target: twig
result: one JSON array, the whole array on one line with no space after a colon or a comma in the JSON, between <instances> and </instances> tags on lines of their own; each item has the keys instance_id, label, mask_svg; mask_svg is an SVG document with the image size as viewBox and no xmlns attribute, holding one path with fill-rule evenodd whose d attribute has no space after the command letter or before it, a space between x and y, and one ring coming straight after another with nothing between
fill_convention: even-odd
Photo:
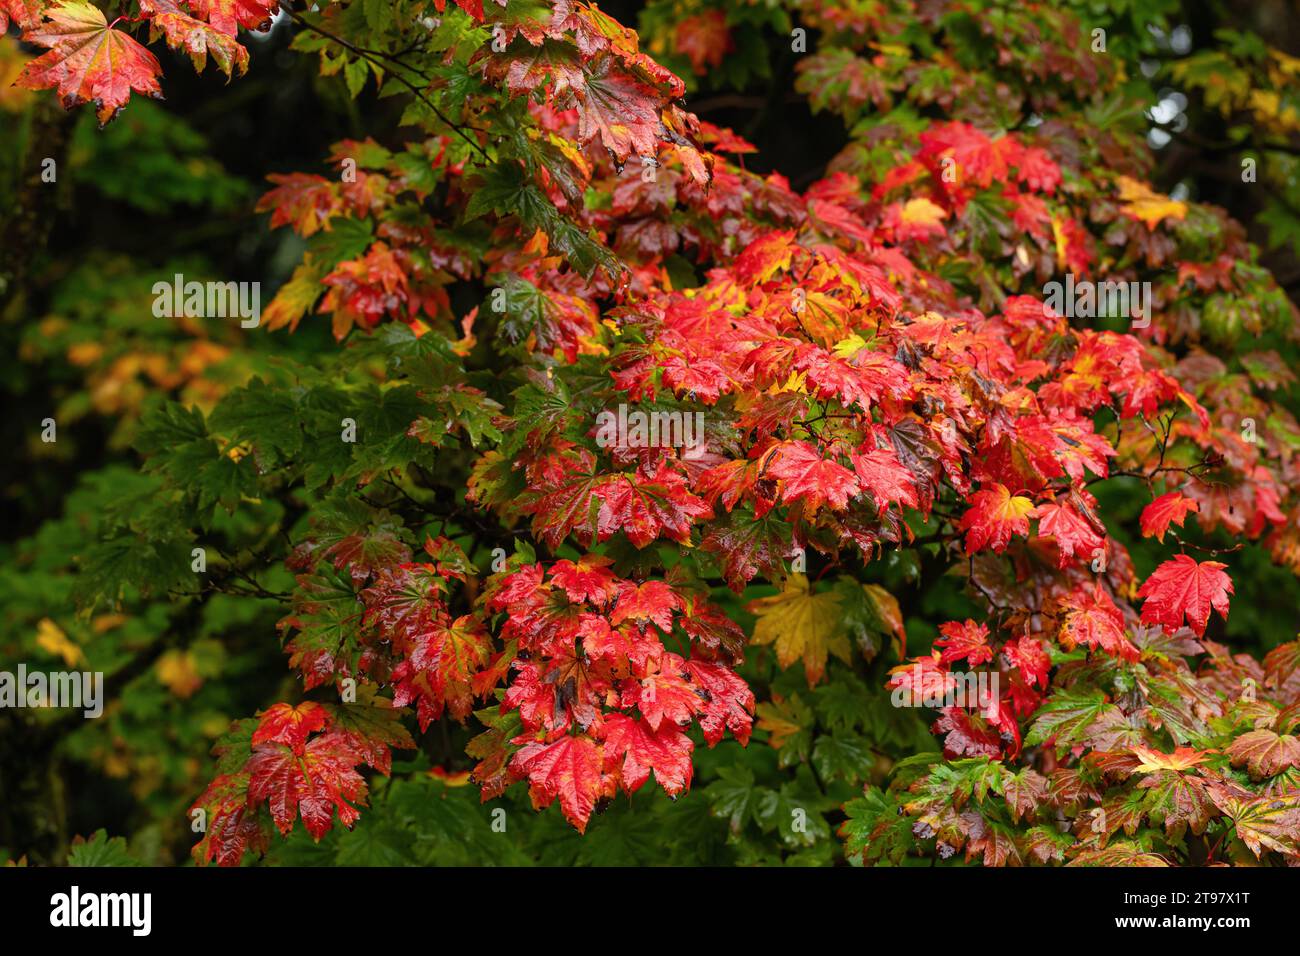
<instances>
[{"instance_id":1,"label":"twig","mask_svg":"<svg viewBox=\"0 0 1300 956\"><path fill-rule=\"evenodd\" d=\"M307 29L338 44L358 56L377 66L383 68L380 58L388 59L406 69L414 69L387 54L378 54L367 51L305 19L295 11L288 10L290 17ZM490 161L491 157L480 144L466 133L465 129L451 121L427 95L408 79L399 72L390 70L390 74L405 86L445 124L454 131L485 158ZM474 127L468 127L476 132L484 132Z\"/></svg>"}]
</instances>

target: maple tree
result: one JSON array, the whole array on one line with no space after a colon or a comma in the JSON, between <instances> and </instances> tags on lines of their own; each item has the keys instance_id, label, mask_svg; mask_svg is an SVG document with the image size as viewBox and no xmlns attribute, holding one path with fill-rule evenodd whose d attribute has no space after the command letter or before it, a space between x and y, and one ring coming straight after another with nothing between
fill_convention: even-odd
<instances>
[{"instance_id":1,"label":"maple tree","mask_svg":"<svg viewBox=\"0 0 1300 956\"><path fill-rule=\"evenodd\" d=\"M315 844L378 817L405 820L471 785L485 803L520 793L582 833L656 788L676 800L707 774L707 807L736 844L755 829L781 848L747 844L742 861L799 853L826 863L832 824L854 862L903 862L925 853L990 864L1149 865L1300 860L1300 639L1253 656L1229 646L1244 550L1300 575L1300 429L1289 392L1296 309L1226 212L1155 189L1141 97L1125 73L1144 49L1091 50L1088 18L1071 7L791 1L761 10L694 1L647 6L642 36L591 4L567 0L336 2L309 9L273 0L143 0L113 21L85 0L0 0L0 13L46 52L22 66L16 84L90 107L101 125L165 89L150 42L235 80L249 68L248 37L287 17L297 50L356 95L400 100L400 136L337 141L323 173L272 173L257 209L301 240L295 268L260 317L279 342L328 326L329 346L306 360L290 348L193 402L146 402L132 431L144 468L79 549L77 597L94 612L139 602L202 603L214 588L275 605L283 651L299 685L231 726L215 745L211 780L186 805L205 822L193 858L234 866L300 831ZM807 183L757 171L758 149L736 131L700 119L685 97L717 72L748 80L743 52L771 33L797 56L794 85L818 115L844 127L843 148ZM1066 273L1076 282L1150 287L1145 317L1052 306L1045 288ZM662 440L599 438L601 415L621 406L653 417ZM431 727L464 737L450 766L421 765ZM193 656L168 659L174 685L201 682ZM214 555L209 578L191 569L193 547ZM994 690L979 701L954 695L980 678ZM787 773L760 788L766 760ZM1272 79L1296 62L1274 50ZM46 632L46 649L78 651Z\"/></svg>"}]
</instances>

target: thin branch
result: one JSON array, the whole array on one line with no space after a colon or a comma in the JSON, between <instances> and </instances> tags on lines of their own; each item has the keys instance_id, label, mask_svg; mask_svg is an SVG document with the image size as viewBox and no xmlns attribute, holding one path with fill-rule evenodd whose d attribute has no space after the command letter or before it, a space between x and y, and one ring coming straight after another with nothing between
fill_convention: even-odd
<instances>
[{"instance_id":1,"label":"thin branch","mask_svg":"<svg viewBox=\"0 0 1300 956\"><path fill-rule=\"evenodd\" d=\"M1187 541L1182 538L1171 528L1166 532L1171 535L1181 548L1190 548L1195 550L1212 556L1216 556L1234 553L1244 548L1244 543L1240 542L1234 546L1229 548L1217 549L1195 544Z\"/></svg>"},{"instance_id":2,"label":"thin branch","mask_svg":"<svg viewBox=\"0 0 1300 956\"><path fill-rule=\"evenodd\" d=\"M289 10L289 14L294 21L309 30L343 47L363 59L383 69L385 65L379 60L388 59L404 68L420 74L408 65L387 54L381 54L363 49L305 19L297 11ZM418 87L398 71L389 70L390 74L405 86L445 124L454 131L485 158L490 161L491 157L478 141L470 136L463 127L451 121L431 99ZM474 127L467 127L479 133L484 132Z\"/></svg>"}]
</instances>

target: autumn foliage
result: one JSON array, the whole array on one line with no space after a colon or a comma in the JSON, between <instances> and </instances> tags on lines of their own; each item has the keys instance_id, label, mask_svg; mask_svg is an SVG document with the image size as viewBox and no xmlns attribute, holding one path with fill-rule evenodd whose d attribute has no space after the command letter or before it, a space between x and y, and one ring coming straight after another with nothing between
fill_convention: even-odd
<instances>
[{"instance_id":1,"label":"autumn foliage","mask_svg":"<svg viewBox=\"0 0 1300 956\"><path fill-rule=\"evenodd\" d=\"M319 368L286 360L201 408L161 403L144 415L135 444L162 491L86 554L86 603L115 603L128 587L197 593L185 553L228 534L232 514L273 533L240 533L241 575L289 569L278 634L299 691L234 724L217 745L195 860L234 866L302 825L313 839L366 819L369 790L441 723L471 727L462 772L489 802L517 786L583 832L607 806L654 786L676 799L690 792L702 753L730 742L779 751L780 767L814 766L825 806L782 792L780 811L712 801L734 830L802 806L837 825L845 856L867 864L955 854L984 865L1294 863L1300 854L1300 641L1254 656L1232 646L1224 631L1243 585L1229 564L1243 547L1300 574L1300 429L1287 404L1293 375L1271 343L1295 335L1295 310L1226 212L1155 190L1141 111L1126 110L1122 54L1091 51L1086 21L1066 6L1007 8L989 25L970 2L788 3L771 14L778 42L811 30L794 82L814 111L843 119L847 143L813 182L746 168L756 149L735 131L699 120L666 56L701 77L733 60L751 22L723 6L689 2L651 46L594 5L566 0L399 0L290 9L298 49L357 91L371 84L406 101L402 139L337 142L326 173L275 173L257 208L304 240L305 254L261 318L277 337L327 322L338 353ZM93 109L101 122L166 88L150 40L235 78L247 67L246 37L278 13L276 0L148 0L115 21L84 0L0 0L26 41L44 47L17 82ZM1068 273L1074 283L1150 284L1149 321L1052 308L1043 289ZM600 434L601 415L622 407L661 418L660 440ZM995 689L992 700L954 699L954 691L982 673ZM934 581L956 583L922 611L912 593ZM666 423L699 420L703 432L688 447ZM933 738L898 730L921 716Z\"/></svg>"}]
</instances>

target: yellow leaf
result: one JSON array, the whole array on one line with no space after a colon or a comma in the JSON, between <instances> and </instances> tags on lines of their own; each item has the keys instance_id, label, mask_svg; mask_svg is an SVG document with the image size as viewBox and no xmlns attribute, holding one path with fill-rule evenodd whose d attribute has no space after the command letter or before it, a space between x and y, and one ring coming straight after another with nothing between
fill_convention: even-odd
<instances>
[{"instance_id":1,"label":"yellow leaf","mask_svg":"<svg viewBox=\"0 0 1300 956\"><path fill-rule=\"evenodd\" d=\"M911 48L903 44L898 44L882 43L873 41L869 44L872 48L885 55L909 59L911 58Z\"/></svg>"},{"instance_id":2,"label":"yellow leaf","mask_svg":"<svg viewBox=\"0 0 1300 956\"><path fill-rule=\"evenodd\" d=\"M83 342L70 345L67 350L67 358L70 363L79 367L88 367L100 359L104 353L104 347L99 342Z\"/></svg>"},{"instance_id":3,"label":"yellow leaf","mask_svg":"<svg viewBox=\"0 0 1300 956\"><path fill-rule=\"evenodd\" d=\"M786 382L772 385L767 391L768 394L774 395L786 392L796 392L806 394L807 390L805 382L806 376L806 372L791 372Z\"/></svg>"},{"instance_id":4,"label":"yellow leaf","mask_svg":"<svg viewBox=\"0 0 1300 956\"><path fill-rule=\"evenodd\" d=\"M172 649L160 656L156 665L157 678L176 696L183 699L191 696L201 687L203 680L198 673L194 657L191 652Z\"/></svg>"},{"instance_id":5,"label":"yellow leaf","mask_svg":"<svg viewBox=\"0 0 1300 956\"><path fill-rule=\"evenodd\" d=\"M1297 128L1297 113L1294 107L1289 105L1284 107L1277 92L1257 89L1250 92L1250 105L1254 112L1257 121L1270 128L1292 131Z\"/></svg>"},{"instance_id":6,"label":"yellow leaf","mask_svg":"<svg viewBox=\"0 0 1300 956\"><path fill-rule=\"evenodd\" d=\"M1005 501L1000 502L995 509L991 509L991 514L999 520L1008 522L1015 521L1030 515L1034 508L1033 503L1031 499L1020 495L1012 496L1006 493Z\"/></svg>"},{"instance_id":7,"label":"yellow leaf","mask_svg":"<svg viewBox=\"0 0 1300 956\"><path fill-rule=\"evenodd\" d=\"M814 686L823 676L828 656L832 654L846 663L851 659L850 642L844 628L844 615L839 596L833 592L812 593L806 575L792 574L787 581L786 589L776 595L751 601L747 608L758 617L753 636L754 643L761 645L774 644L779 665L785 669L802 658L809 685Z\"/></svg>"},{"instance_id":8,"label":"yellow leaf","mask_svg":"<svg viewBox=\"0 0 1300 956\"><path fill-rule=\"evenodd\" d=\"M311 256L307 255L262 314L262 326L271 331L286 326L292 331L325 289L322 280L329 270L325 267L314 262Z\"/></svg>"},{"instance_id":9,"label":"yellow leaf","mask_svg":"<svg viewBox=\"0 0 1300 956\"><path fill-rule=\"evenodd\" d=\"M0 110L9 113L19 113L26 109L34 95L31 91L13 85L31 58L22 53L19 49L17 43L0 43Z\"/></svg>"},{"instance_id":10,"label":"yellow leaf","mask_svg":"<svg viewBox=\"0 0 1300 956\"><path fill-rule=\"evenodd\" d=\"M472 782L469 771L449 771L439 765L428 770L427 774L447 787L452 788L458 788L466 786Z\"/></svg>"},{"instance_id":11,"label":"yellow leaf","mask_svg":"<svg viewBox=\"0 0 1300 956\"><path fill-rule=\"evenodd\" d=\"M105 774L111 778L118 779L125 779L130 775L132 767L129 761L119 753L111 753L104 756L102 765Z\"/></svg>"},{"instance_id":12,"label":"yellow leaf","mask_svg":"<svg viewBox=\"0 0 1300 956\"><path fill-rule=\"evenodd\" d=\"M1300 77L1300 60L1276 49L1270 49L1270 54L1277 65L1282 75L1289 77Z\"/></svg>"},{"instance_id":13,"label":"yellow leaf","mask_svg":"<svg viewBox=\"0 0 1300 956\"><path fill-rule=\"evenodd\" d=\"M1155 192L1145 184L1126 176L1120 176L1117 181L1122 211L1127 215L1146 224L1150 231L1165 218L1184 220L1188 208L1186 204Z\"/></svg>"},{"instance_id":14,"label":"yellow leaf","mask_svg":"<svg viewBox=\"0 0 1300 956\"><path fill-rule=\"evenodd\" d=\"M939 226L947 216L947 212L942 208L927 198L921 197L908 200L900 212L900 219L901 223L931 226Z\"/></svg>"},{"instance_id":15,"label":"yellow leaf","mask_svg":"<svg viewBox=\"0 0 1300 956\"><path fill-rule=\"evenodd\" d=\"M1054 215L1051 220L1058 267L1064 271L1067 267L1067 257L1069 242L1061 223Z\"/></svg>"},{"instance_id":16,"label":"yellow leaf","mask_svg":"<svg viewBox=\"0 0 1300 956\"><path fill-rule=\"evenodd\" d=\"M867 346L867 342L862 336L855 332L835 345L833 351L836 356L846 360L850 359L860 351Z\"/></svg>"},{"instance_id":17,"label":"yellow leaf","mask_svg":"<svg viewBox=\"0 0 1300 956\"><path fill-rule=\"evenodd\" d=\"M62 658L68 667L74 667L85 661L83 650L77 644L70 640L58 625L49 618L44 618L37 624L37 644L44 650Z\"/></svg>"},{"instance_id":18,"label":"yellow leaf","mask_svg":"<svg viewBox=\"0 0 1300 956\"><path fill-rule=\"evenodd\" d=\"M93 631L97 634L102 634L114 629L122 625L129 619L125 614L117 613L107 613L96 616L91 623Z\"/></svg>"},{"instance_id":19,"label":"yellow leaf","mask_svg":"<svg viewBox=\"0 0 1300 956\"><path fill-rule=\"evenodd\" d=\"M805 295L805 308L800 314L801 325L815 339L827 344L833 342L848 329L849 304L836 297L814 291Z\"/></svg>"}]
</instances>

